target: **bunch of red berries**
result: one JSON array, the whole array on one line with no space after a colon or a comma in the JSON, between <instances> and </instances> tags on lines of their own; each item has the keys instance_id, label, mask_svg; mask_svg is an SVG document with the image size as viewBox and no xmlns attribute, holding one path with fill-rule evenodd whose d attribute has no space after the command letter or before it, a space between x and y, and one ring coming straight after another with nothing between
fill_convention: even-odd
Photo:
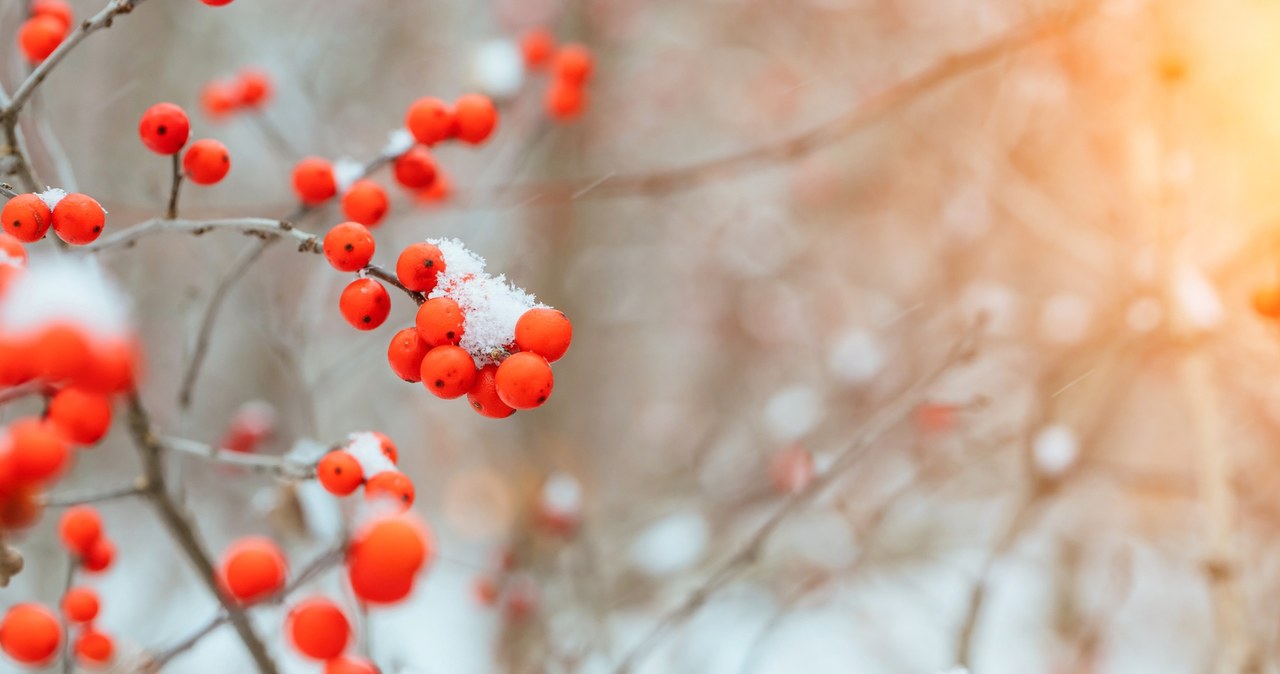
<instances>
[{"instance_id":1,"label":"bunch of red berries","mask_svg":"<svg viewBox=\"0 0 1280 674\"><path fill-rule=\"evenodd\" d=\"M180 106L170 103L157 103L146 110L140 119L139 134L144 145L153 152L160 155L175 155L186 146L190 135L190 123L187 114ZM202 139L194 142L187 148L182 160L183 174L194 183L202 185L212 185L221 181L231 169L231 163L229 153L225 145L215 139Z\"/></svg>"},{"instance_id":2,"label":"bunch of red berries","mask_svg":"<svg viewBox=\"0 0 1280 674\"><path fill-rule=\"evenodd\" d=\"M271 99L273 92L272 80L266 72L253 68L245 68L232 77L210 81L204 86L200 94L201 105L206 115L213 120L222 120L235 113L248 110L259 110Z\"/></svg>"},{"instance_id":3,"label":"bunch of red berries","mask_svg":"<svg viewBox=\"0 0 1280 674\"><path fill-rule=\"evenodd\" d=\"M20 194L10 199L0 211L0 224L4 232L23 242L34 242L44 238L51 227L60 239L72 245L86 245L97 239L105 227L106 211L97 201L87 195L78 193L67 194L62 189L52 188L40 193Z\"/></svg>"},{"instance_id":4,"label":"bunch of red berries","mask_svg":"<svg viewBox=\"0 0 1280 674\"><path fill-rule=\"evenodd\" d=\"M594 59L590 50L582 44L565 44L558 47L555 38L547 29L535 28L527 31L521 36L520 44L526 67L531 71L548 70L552 79L544 95L544 106L548 114L558 120L566 121L578 117L587 107L586 85L592 76L594 68Z\"/></svg>"},{"instance_id":5,"label":"bunch of red berries","mask_svg":"<svg viewBox=\"0 0 1280 674\"><path fill-rule=\"evenodd\" d=\"M19 29L18 35L19 45L23 53L30 62L39 63L52 54L69 34L74 23L74 13L70 5L63 0L35 0L31 3L29 16Z\"/></svg>"},{"instance_id":6,"label":"bunch of red berries","mask_svg":"<svg viewBox=\"0 0 1280 674\"><path fill-rule=\"evenodd\" d=\"M343 445L334 449L321 458L317 465L317 478L326 491L339 496L347 496L363 485L366 500L373 502L384 500L393 504L398 511L405 511L414 503L415 489L410 479L398 469L398 451L393 442L384 434L374 431L351 433Z\"/></svg>"}]
</instances>

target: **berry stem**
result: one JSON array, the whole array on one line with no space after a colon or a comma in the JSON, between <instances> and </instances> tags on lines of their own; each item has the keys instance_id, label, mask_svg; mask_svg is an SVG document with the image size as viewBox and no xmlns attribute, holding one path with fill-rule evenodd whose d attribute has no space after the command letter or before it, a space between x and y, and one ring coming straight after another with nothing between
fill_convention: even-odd
<instances>
[{"instance_id":1,"label":"berry stem","mask_svg":"<svg viewBox=\"0 0 1280 674\"><path fill-rule=\"evenodd\" d=\"M181 161L178 153L172 154L172 166L173 172L171 189L166 214L167 219L173 220L177 218L178 208L178 199L184 175L182 169Z\"/></svg>"},{"instance_id":2,"label":"berry stem","mask_svg":"<svg viewBox=\"0 0 1280 674\"><path fill-rule=\"evenodd\" d=\"M74 670L74 655L70 630L70 624L65 608L59 612L62 634L62 674L71 674ZM61 597L64 601L74 582L76 571L79 565L79 561L75 555L69 554L67 558L68 566L64 581Z\"/></svg>"}]
</instances>

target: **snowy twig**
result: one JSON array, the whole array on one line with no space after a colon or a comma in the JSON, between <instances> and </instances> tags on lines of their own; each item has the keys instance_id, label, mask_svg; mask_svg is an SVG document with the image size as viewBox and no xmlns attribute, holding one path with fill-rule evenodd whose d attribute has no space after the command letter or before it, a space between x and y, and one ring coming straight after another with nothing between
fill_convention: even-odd
<instances>
[{"instance_id":1,"label":"snowy twig","mask_svg":"<svg viewBox=\"0 0 1280 674\"><path fill-rule=\"evenodd\" d=\"M288 478L305 479L314 476L314 465L292 460L288 457L266 456L235 451L182 438L164 436L156 439L165 449L185 453L209 461Z\"/></svg>"},{"instance_id":2,"label":"snowy twig","mask_svg":"<svg viewBox=\"0 0 1280 674\"><path fill-rule=\"evenodd\" d=\"M248 217L240 218L198 220L159 218L147 220L103 238L82 248L87 251L95 252L110 248L129 245L144 237L161 232L182 232L198 235L221 230L228 230L268 239L283 237L297 240L300 252L317 252L321 249L320 238L307 232L297 229L286 220Z\"/></svg>"}]
</instances>

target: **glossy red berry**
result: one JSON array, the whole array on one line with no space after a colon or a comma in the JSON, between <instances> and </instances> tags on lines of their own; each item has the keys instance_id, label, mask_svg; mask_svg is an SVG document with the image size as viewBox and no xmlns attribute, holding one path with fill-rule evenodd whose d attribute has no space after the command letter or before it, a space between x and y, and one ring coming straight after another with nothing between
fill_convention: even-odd
<instances>
[{"instance_id":1,"label":"glossy red berry","mask_svg":"<svg viewBox=\"0 0 1280 674\"><path fill-rule=\"evenodd\" d=\"M373 228L382 221L389 208L389 200L386 191L378 184L371 180L363 179L355 182L342 198L342 206L344 214L351 220Z\"/></svg>"},{"instance_id":2,"label":"glossy red berry","mask_svg":"<svg viewBox=\"0 0 1280 674\"><path fill-rule=\"evenodd\" d=\"M324 597L316 597L300 602L291 609L286 620L286 631L296 649L304 655L317 660L325 661L338 657L345 650L350 637L351 629L346 616L336 604Z\"/></svg>"},{"instance_id":3,"label":"glossy red berry","mask_svg":"<svg viewBox=\"0 0 1280 674\"><path fill-rule=\"evenodd\" d=\"M317 205L333 197L337 192L337 184L332 164L328 160L318 157L306 157L298 162L294 167L292 179L295 192L304 205Z\"/></svg>"},{"instance_id":4,"label":"glossy red berry","mask_svg":"<svg viewBox=\"0 0 1280 674\"><path fill-rule=\"evenodd\" d=\"M350 656L340 656L340 657L330 660L325 665L324 674L379 674L378 670L372 663L367 660Z\"/></svg>"},{"instance_id":5,"label":"glossy red berry","mask_svg":"<svg viewBox=\"0 0 1280 674\"><path fill-rule=\"evenodd\" d=\"M272 540L261 537L248 537L235 542L224 555L220 570L220 581L227 594L242 603L250 603L272 595L283 588L287 577L288 567L283 554Z\"/></svg>"},{"instance_id":6,"label":"glossy red berry","mask_svg":"<svg viewBox=\"0 0 1280 674\"><path fill-rule=\"evenodd\" d=\"M586 94L582 85L563 80L554 80L545 92L544 105L548 115L558 120L567 121L577 118L586 107Z\"/></svg>"},{"instance_id":7,"label":"glossy red berry","mask_svg":"<svg viewBox=\"0 0 1280 674\"><path fill-rule=\"evenodd\" d=\"M463 141L474 145L482 143L490 137L496 128L498 121L498 112L491 99L479 94L468 94L458 98L454 105L454 112L456 120L456 137Z\"/></svg>"},{"instance_id":8,"label":"glossy red berry","mask_svg":"<svg viewBox=\"0 0 1280 674\"><path fill-rule=\"evenodd\" d=\"M256 69L249 68L241 71L238 76L240 98L239 103L248 107L257 107L268 101L272 94L272 85L270 77L266 72Z\"/></svg>"},{"instance_id":9,"label":"glossy red berry","mask_svg":"<svg viewBox=\"0 0 1280 674\"><path fill-rule=\"evenodd\" d=\"M530 69L537 69L547 64L550 60L555 50L555 39L551 32L544 28L537 27L529 29L523 33L520 39L521 52L526 66Z\"/></svg>"},{"instance_id":10,"label":"glossy red berry","mask_svg":"<svg viewBox=\"0 0 1280 674\"><path fill-rule=\"evenodd\" d=\"M385 500L396 503L400 510L406 510L413 504L415 497L415 488L411 481L404 473L394 470L380 472L368 479L365 483L365 498L369 501Z\"/></svg>"},{"instance_id":11,"label":"glossy red berry","mask_svg":"<svg viewBox=\"0 0 1280 674\"><path fill-rule=\"evenodd\" d=\"M491 418L505 418L515 413L515 409L503 402L496 392L495 377L498 366L493 364L488 364L479 370L474 384L468 394L468 402L475 411L483 416Z\"/></svg>"},{"instance_id":12,"label":"glossy red berry","mask_svg":"<svg viewBox=\"0 0 1280 674\"><path fill-rule=\"evenodd\" d=\"M594 67L594 60L592 54L585 46L578 44L566 44L556 53L552 68L556 79L570 83L580 85L585 84L593 73Z\"/></svg>"},{"instance_id":13,"label":"glossy red berry","mask_svg":"<svg viewBox=\"0 0 1280 674\"><path fill-rule=\"evenodd\" d=\"M62 198L53 209L51 217L52 228L59 237L68 243L75 245L84 245L92 242L100 236L105 225L106 212L96 200L84 194L72 193Z\"/></svg>"},{"instance_id":14,"label":"glossy red berry","mask_svg":"<svg viewBox=\"0 0 1280 674\"><path fill-rule=\"evenodd\" d=\"M10 452L13 460L12 467L14 477L19 481L25 483L43 483L58 477L67 467L71 458L68 442L58 427L44 420L32 418L25 418L12 423L9 428Z\"/></svg>"},{"instance_id":15,"label":"glossy red berry","mask_svg":"<svg viewBox=\"0 0 1280 674\"><path fill-rule=\"evenodd\" d=\"M67 509L60 518L58 531L60 539L64 546L73 554L84 558L103 535L103 527L101 517L97 510L91 506L85 505L78 505Z\"/></svg>"},{"instance_id":16,"label":"glossy red berry","mask_svg":"<svg viewBox=\"0 0 1280 674\"><path fill-rule=\"evenodd\" d=\"M426 300L419 308L416 315L415 324L418 336L427 344L432 347L448 344L457 344L462 338L464 331L464 314L458 303L451 298L442 296Z\"/></svg>"},{"instance_id":17,"label":"glossy red berry","mask_svg":"<svg viewBox=\"0 0 1280 674\"><path fill-rule=\"evenodd\" d=\"M139 126L139 134L144 145L153 152L163 155L172 155L181 150L189 138L190 128L189 119L185 110L176 104L164 102L155 104L143 113Z\"/></svg>"},{"instance_id":18,"label":"glossy red berry","mask_svg":"<svg viewBox=\"0 0 1280 674\"><path fill-rule=\"evenodd\" d=\"M428 146L434 145L451 137L453 133L455 121L453 114L448 104L442 100L431 97L423 97L413 102L408 109L405 120L406 127L412 134L418 142Z\"/></svg>"},{"instance_id":19,"label":"glossy red berry","mask_svg":"<svg viewBox=\"0 0 1280 674\"><path fill-rule=\"evenodd\" d=\"M466 350L454 345L437 346L429 351L422 361L420 375L423 385L436 396L445 399L454 399L466 394L473 388L477 375L477 370L472 357Z\"/></svg>"},{"instance_id":20,"label":"glossy red berry","mask_svg":"<svg viewBox=\"0 0 1280 674\"><path fill-rule=\"evenodd\" d=\"M44 60L55 51L67 34L66 25L58 18L47 14L34 16L26 20L19 29L18 36L19 44L28 61L38 63Z\"/></svg>"},{"instance_id":21,"label":"glossy red berry","mask_svg":"<svg viewBox=\"0 0 1280 674\"><path fill-rule=\"evenodd\" d=\"M107 570L115 559L116 548L113 542L105 537L100 537L90 548L81 561L85 571L95 573Z\"/></svg>"},{"instance_id":22,"label":"glossy red berry","mask_svg":"<svg viewBox=\"0 0 1280 674\"><path fill-rule=\"evenodd\" d=\"M64 594L61 604L62 611L69 621L79 623L91 622L98 614L100 607L100 602L97 592L90 588L81 586L71 588Z\"/></svg>"},{"instance_id":23,"label":"glossy red berry","mask_svg":"<svg viewBox=\"0 0 1280 674\"><path fill-rule=\"evenodd\" d=\"M75 22L73 8L63 0L34 0L30 5L30 16L38 16L45 15L54 17L64 24L64 32L69 32Z\"/></svg>"},{"instance_id":24,"label":"glossy red berry","mask_svg":"<svg viewBox=\"0 0 1280 674\"><path fill-rule=\"evenodd\" d=\"M52 212L45 202L35 194L21 194L8 201L0 211L0 224L5 232L23 242L32 242L41 240L52 223Z\"/></svg>"},{"instance_id":25,"label":"glossy red berry","mask_svg":"<svg viewBox=\"0 0 1280 674\"><path fill-rule=\"evenodd\" d=\"M394 335L388 349L388 361L393 372L402 379L408 382L420 382L420 370L422 360L431 347L420 338L415 327L410 327L401 330Z\"/></svg>"},{"instance_id":26,"label":"glossy red berry","mask_svg":"<svg viewBox=\"0 0 1280 674\"><path fill-rule=\"evenodd\" d=\"M532 352L542 356L549 362L554 362L562 357L568 349L572 340L572 324L563 312L549 308L537 307L526 311L518 320L515 327L515 342L519 350Z\"/></svg>"},{"instance_id":27,"label":"glossy red berry","mask_svg":"<svg viewBox=\"0 0 1280 674\"><path fill-rule=\"evenodd\" d=\"M112 418L111 402L109 398L102 394L70 386L60 391L50 399L47 411L47 419L61 430L68 439L80 445L93 445L100 441L109 430Z\"/></svg>"},{"instance_id":28,"label":"glossy red berry","mask_svg":"<svg viewBox=\"0 0 1280 674\"><path fill-rule=\"evenodd\" d=\"M210 185L218 183L227 175L231 167L231 162L227 148L223 143L212 139L202 139L192 144L185 154L183 160L183 167L187 177L194 183L202 185Z\"/></svg>"},{"instance_id":29,"label":"glossy red berry","mask_svg":"<svg viewBox=\"0 0 1280 674\"><path fill-rule=\"evenodd\" d=\"M380 326L390 314L391 301L386 289L378 282L369 278L361 278L350 283L342 292L339 303L340 311L349 324L359 330L373 330Z\"/></svg>"},{"instance_id":30,"label":"glossy red berry","mask_svg":"<svg viewBox=\"0 0 1280 674\"><path fill-rule=\"evenodd\" d=\"M29 603L12 605L0 621L0 648L11 658L21 664L28 665L41 665L51 660L55 655L62 638L62 631L57 618L51 611L41 605Z\"/></svg>"},{"instance_id":31,"label":"glossy red berry","mask_svg":"<svg viewBox=\"0 0 1280 674\"><path fill-rule=\"evenodd\" d=\"M317 478L323 487L332 494L339 496L346 496L354 492L364 481L363 470L358 460L348 452L340 450L330 452L320 459L317 465Z\"/></svg>"},{"instance_id":32,"label":"glossy red berry","mask_svg":"<svg viewBox=\"0 0 1280 674\"><path fill-rule=\"evenodd\" d=\"M393 168L394 177L399 184L410 189L421 189L429 187L435 180L437 171L435 161L430 152L423 146L419 145L412 148L394 161Z\"/></svg>"},{"instance_id":33,"label":"glossy red berry","mask_svg":"<svg viewBox=\"0 0 1280 674\"><path fill-rule=\"evenodd\" d=\"M551 368L546 359L538 354L530 352L519 352L508 357L499 365L495 377L495 385L499 398L508 405L516 409L532 409L544 404L551 394L554 384L554 380Z\"/></svg>"},{"instance_id":34,"label":"glossy red berry","mask_svg":"<svg viewBox=\"0 0 1280 674\"><path fill-rule=\"evenodd\" d=\"M110 663L114 654L114 641L107 635L89 626L76 639L74 646L77 657L85 665L91 667L100 667Z\"/></svg>"},{"instance_id":35,"label":"glossy red berry","mask_svg":"<svg viewBox=\"0 0 1280 674\"><path fill-rule=\"evenodd\" d=\"M323 246L325 257L336 270L347 272L353 272L362 269L368 265L374 254L376 246L374 238L365 226L356 222L346 222L335 226L325 236Z\"/></svg>"},{"instance_id":36,"label":"glossy red berry","mask_svg":"<svg viewBox=\"0 0 1280 674\"><path fill-rule=\"evenodd\" d=\"M398 258L396 266L397 277L401 284L410 290L426 293L430 293L436 287L438 274L445 272L446 265L443 255L439 248L433 244L421 242L406 247Z\"/></svg>"},{"instance_id":37,"label":"glossy red berry","mask_svg":"<svg viewBox=\"0 0 1280 674\"><path fill-rule=\"evenodd\" d=\"M236 85L222 80L218 80L207 83L202 89L200 97L202 107L206 115L216 120L221 119L235 110L241 103L242 92Z\"/></svg>"}]
</instances>

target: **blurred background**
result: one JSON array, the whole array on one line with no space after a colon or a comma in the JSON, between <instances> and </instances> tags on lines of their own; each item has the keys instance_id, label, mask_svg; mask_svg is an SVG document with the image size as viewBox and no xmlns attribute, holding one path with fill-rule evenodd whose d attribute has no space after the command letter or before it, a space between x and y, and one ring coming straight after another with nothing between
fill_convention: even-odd
<instances>
[{"instance_id":1,"label":"blurred background","mask_svg":"<svg viewBox=\"0 0 1280 674\"><path fill-rule=\"evenodd\" d=\"M175 402L201 318L220 280L255 241L232 232L161 234L97 255L133 298L149 369L140 393L165 432L217 444L245 403L272 410L274 432L259 452L281 454L303 441L331 445L355 430L382 430L395 441L440 555L404 605L371 611L358 625L360 645L387 674L537 672L938 674L960 665L977 674L1248 673L1280 670L1277 432L1280 428L1278 323L1254 310L1253 295L1280 285L1276 162L1280 140L1280 6L1270 2L929 0L499 0L491 2L239 0L219 9L191 0L150 0L77 48L47 81L23 126L43 181L95 195L109 211L108 234L164 212L170 167L137 142L137 117L155 101L174 101L192 112L193 138L215 136L231 148L233 172L217 187L183 189L185 217L282 216L294 209L289 170L304 153L364 162L376 156L414 98L489 90L501 99L500 129L485 147L443 146L435 155L457 189L445 203L424 203L375 172L393 198L374 260L388 267L405 244L431 237L458 237L507 277L573 318L574 348L555 366L556 392L547 406L496 422L399 380L386 366L386 345L415 309L402 295L382 329L358 334L339 317L336 298L349 278L287 244L270 248L228 291L189 409ZM146 504L122 499L101 506L120 551L115 569L85 581L104 596L100 627L116 636L122 673L144 652L179 642L217 609ZM212 551L248 533L280 540L296 569L332 542L345 512L320 488L179 459L173 478ZM591 47L597 59L586 112L572 124L549 120L541 105L546 79L509 64L514 42L530 26ZM57 599L66 569L50 514L13 542L28 560L0 602ZM275 97L263 111L214 120L198 113L201 87L252 65L272 75ZM140 469L120 423L102 447L83 453L58 492L127 483ZM220 628L164 671L238 673L252 667L233 630ZM318 672L283 644L280 608L253 613L285 672ZM319 234L343 218L333 206L296 221ZM11 41L24 8L0 2L0 38ZM10 92L28 67L7 47L2 71ZM313 589L352 601L331 571ZM39 409L26 400L0 408L0 420ZM97 2L71 0L80 17L98 11Z\"/></svg>"}]
</instances>

